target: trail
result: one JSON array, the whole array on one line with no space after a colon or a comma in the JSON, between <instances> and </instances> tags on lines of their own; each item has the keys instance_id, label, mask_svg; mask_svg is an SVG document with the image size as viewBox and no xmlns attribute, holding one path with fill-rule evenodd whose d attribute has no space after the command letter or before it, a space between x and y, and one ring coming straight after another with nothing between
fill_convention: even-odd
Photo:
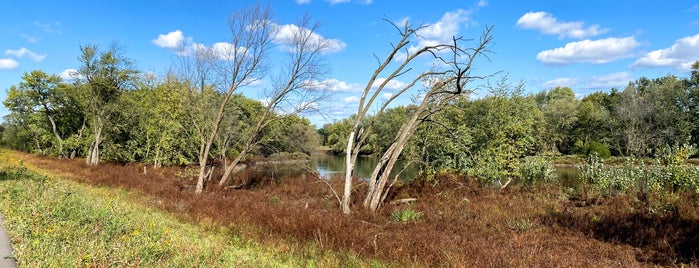
<instances>
[{"instance_id":1,"label":"trail","mask_svg":"<svg viewBox=\"0 0 699 268\"><path fill-rule=\"evenodd\" d=\"M14 259L12 256L12 250L10 238L2 224L3 224L4 219L2 214L0 214L0 267L5 268L13 268L17 267Z\"/></svg>"}]
</instances>

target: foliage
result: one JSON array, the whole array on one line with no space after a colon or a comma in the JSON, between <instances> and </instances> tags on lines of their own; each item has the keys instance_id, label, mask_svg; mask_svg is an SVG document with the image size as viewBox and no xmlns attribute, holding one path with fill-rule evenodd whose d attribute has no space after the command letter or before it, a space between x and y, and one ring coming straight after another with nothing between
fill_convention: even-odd
<instances>
[{"instance_id":1,"label":"foliage","mask_svg":"<svg viewBox=\"0 0 699 268\"><path fill-rule=\"evenodd\" d=\"M542 182L553 182L557 177L555 168L550 161L543 157L539 156L529 156L525 157L522 163L519 167L519 173L518 175L520 184L527 186L531 186L537 183Z\"/></svg>"},{"instance_id":2,"label":"foliage","mask_svg":"<svg viewBox=\"0 0 699 268\"><path fill-rule=\"evenodd\" d=\"M402 209L396 210L392 212L390 217L392 221L400 223L418 222L421 218L422 216L422 212L417 211L410 208L404 208L406 209Z\"/></svg>"},{"instance_id":3,"label":"foliage","mask_svg":"<svg viewBox=\"0 0 699 268\"><path fill-rule=\"evenodd\" d=\"M219 267L248 266L260 267L305 266L319 262L331 266L338 265L338 260L332 260L325 256L306 255L302 257L247 241L221 228L214 228L183 223L169 215L133 202L131 195L122 190L103 188L93 188L79 184L38 175L32 172L21 173L15 168L4 167L0 172L0 194L3 198L0 206L5 217L5 223L12 238L16 257L19 265L29 267L76 267L137 266L160 267L194 267L198 266ZM185 257L181 252L188 252Z\"/></svg>"}]
</instances>

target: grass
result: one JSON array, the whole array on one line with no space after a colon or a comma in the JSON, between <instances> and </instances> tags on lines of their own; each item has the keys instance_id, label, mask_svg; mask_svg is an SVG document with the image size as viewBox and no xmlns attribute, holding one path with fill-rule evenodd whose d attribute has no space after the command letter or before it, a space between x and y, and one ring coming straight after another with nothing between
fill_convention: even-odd
<instances>
[{"instance_id":1,"label":"grass","mask_svg":"<svg viewBox=\"0 0 699 268\"><path fill-rule=\"evenodd\" d=\"M468 267L590 267L698 266L699 240L699 195L686 194L658 203L625 192L618 195L589 197L553 184L542 183L529 187L510 186L503 190L488 188L472 179L442 174L429 181L417 181L394 187L387 198L387 203L377 214L360 209L366 184L357 183L354 189L352 214L343 216L329 186L311 175L266 177L263 172L243 172L231 183L236 186L241 180L257 182L248 188L237 190L209 186L202 194L193 194L195 179L187 167L152 169L145 175L141 165L118 165L105 163L98 166L86 166L82 160L56 159L8 151L0 162L18 163L21 158L28 170L50 176L46 179L29 179L39 185L65 185L51 190L27 189L23 199L3 202L2 211L33 202L34 191L49 199L76 198L95 194L101 199L117 198L129 204L120 205L108 200L107 207L120 209L103 213L91 212L118 223L113 229L120 235L107 235L85 231L73 237L89 245L87 236L98 237L95 241L108 241L110 249L129 252L117 266L232 266L335 266ZM68 266L106 266L115 261L102 256L114 256L116 250L106 250L94 257L101 262L75 262ZM191 250L196 261L173 263L170 253ZM9 196L12 185L22 185L25 180L13 179L0 181L1 197ZM163 245L174 232L180 239L195 239L172 247L150 247L148 243ZM164 236L162 222L185 226L182 232L168 226L168 236ZM47 204L43 207L71 207L77 200ZM99 227L110 221L91 219L86 226ZM152 221L157 227L149 230L152 212L165 218ZM337 189L342 189L342 180L325 181ZM36 232L43 232L50 221L37 223ZM126 207L145 214L119 214ZM115 244L124 234L131 245ZM408 204L393 201L415 197L415 202ZM221 258L238 262L221 265ZM57 174L71 181L60 180L49 174ZM408 221L417 214L420 220ZM189 245L202 245L192 250ZM87 200L86 205L99 203ZM663 206L648 206L657 203Z\"/></svg>"},{"instance_id":2,"label":"grass","mask_svg":"<svg viewBox=\"0 0 699 268\"><path fill-rule=\"evenodd\" d=\"M0 209L5 217L5 224L12 239L19 267L324 267L347 265L354 266L379 265L371 262L364 262L346 257L339 257L309 248L310 255L300 256L277 248L264 246L244 239L232 233L233 229L215 225L203 226L184 223L161 211L135 203L133 194L121 189L88 186L74 182L37 174L23 166L12 167L4 166L0 172Z\"/></svg>"}]
</instances>

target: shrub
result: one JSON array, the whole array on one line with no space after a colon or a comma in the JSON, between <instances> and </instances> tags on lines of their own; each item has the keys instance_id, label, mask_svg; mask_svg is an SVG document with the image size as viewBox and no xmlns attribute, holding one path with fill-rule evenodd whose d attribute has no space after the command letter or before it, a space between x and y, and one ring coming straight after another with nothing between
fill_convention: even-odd
<instances>
[{"instance_id":1,"label":"shrub","mask_svg":"<svg viewBox=\"0 0 699 268\"><path fill-rule=\"evenodd\" d=\"M599 142L593 141L586 143L583 149L583 153L587 156L591 156L589 155L595 154L600 157L600 158L605 159L609 158L612 155L608 146Z\"/></svg>"},{"instance_id":2,"label":"shrub","mask_svg":"<svg viewBox=\"0 0 699 268\"><path fill-rule=\"evenodd\" d=\"M526 186L530 186L535 184L539 182L551 182L557 178L556 171L553 165L546 159L542 157L538 156L532 156L528 157L525 157L522 164L519 167L519 182Z\"/></svg>"},{"instance_id":3,"label":"shrub","mask_svg":"<svg viewBox=\"0 0 699 268\"><path fill-rule=\"evenodd\" d=\"M420 220L422 215L422 212L416 211L410 208L406 208L406 209L397 210L392 212L391 215L391 219L392 221L401 223L416 222Z\"/></svg>"}]
</instances>

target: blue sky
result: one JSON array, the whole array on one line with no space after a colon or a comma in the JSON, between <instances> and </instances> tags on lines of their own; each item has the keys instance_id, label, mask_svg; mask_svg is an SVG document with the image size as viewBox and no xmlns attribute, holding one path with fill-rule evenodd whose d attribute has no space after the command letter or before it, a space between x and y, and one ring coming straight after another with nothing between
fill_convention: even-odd
<instances>
[{"instance_id":1,"label":"blue sky","mask_svg":"<svg viewBox=\"0 0 699 268\"><path fill-rule=\"evenodd\" d=\"M487 24L493 26L494 43L490 60L477 62L476 71L484 73L500 72L508 75L510 81L524 81L526 92L534 92L559 86L570 86L580 98L591 92L623 87L630 81L644 76L653 78L670 74L687 77L691 63L699 59L699 1L558 1L552 0L532 1L477 0L471 1L306 0L269 0L274 15L274 24L290 26L306 13L322 24L317 33L335 45L324 55L330 71L324 81L331 93L327 103L318 104L324 115L312 114L307 115L317 126L342 118L356 111L358 93L377 65L373 54L383 57L390 49L390 43L398 38L394 28L382 19L398 22L408 19L414 25L422 24L429 25L421 34L428 40L448 40L453 35L476 39ZM106 1L66 0L14 1L3 0L0 18L0 98L4 99L9 86L19 83L22 73L38 69L57 75L78 67L79 45L93 44L106 48L115 41L125 48L125 55L135 61L137 69L162 75L173 64L176 54L170 45L177 41L186 40L206 46L219 45L230 38L226 17L238 8L251 5L254 1L137 0ZM262 99L263 84L243 91L250 97ZM3 106L0 116L8 113ZM487 94L480 91L474 98Z\"/></svg>"}]
</instances>

